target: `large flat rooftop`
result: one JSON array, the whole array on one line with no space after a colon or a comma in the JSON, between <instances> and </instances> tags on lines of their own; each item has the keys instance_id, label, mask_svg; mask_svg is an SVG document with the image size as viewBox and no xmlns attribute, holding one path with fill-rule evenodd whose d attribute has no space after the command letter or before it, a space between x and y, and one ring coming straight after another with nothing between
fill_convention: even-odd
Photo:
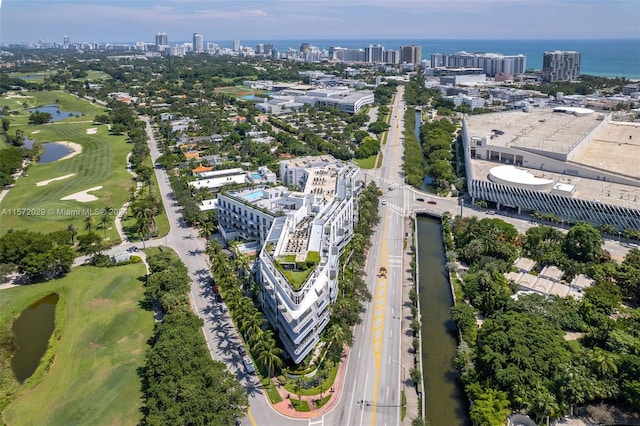
<instances>
[{"instance_id":1,"label":"large flat rooftop","mask_svg":"<svg viewBox=\"0 0 640 426\"><path fill-rule=\"evenodd\" d=\"M550 108L534 109L530 112L514 111L496 113L471 116L467 116L467 124L472 136L488 137L490 145L506 147L535 149L558 153L567 153L590 132L602 122L596 119L599 114L595 113L583 116L577 116L569 113L555 112ZM498 135L495 130L504 133Z\"/></svg>"},{"instance_id":2,"label":"large flat rooftop","mask_svg":"<svg viewBox=\"0 0 640 426\"><path fill-rule=\"evenodd\" d=\"M623 175L640 179L640 169L638 162L640 159L640 126L626 123L609 122L602 127L592 140L590 144L578 154L576 156L573 161L577 163L614 172Z\"/></svg>"}]
</instances>

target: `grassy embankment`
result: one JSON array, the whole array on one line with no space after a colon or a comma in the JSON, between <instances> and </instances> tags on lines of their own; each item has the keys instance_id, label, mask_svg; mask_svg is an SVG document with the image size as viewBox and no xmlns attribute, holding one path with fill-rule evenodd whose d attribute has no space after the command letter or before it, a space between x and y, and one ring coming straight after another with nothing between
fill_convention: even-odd
<instances>
[{"instance_id":1,"label":"grassy embankment","mask_svg":"<svg viewBox=\"0 0 640 426\"><path fill-rule=\"evenodd\" d=\"M21 385L13 384L19 396L8 405L2 414L2 420L8 425L40 424L55 425L84 424L117 425L136 425L141 418L139 410L142 404L141 385L137 370L143 363L147 339L152 335L154 322L152 313L139 307L144 291L140 278L145 274L144 265L137 264L105 269L90 267L77 267L65 278L41 284L18 287L0 291L0 333L6 333L12 322L26 306L46 295L55 292L61 296L56 309L56 325L48 349L35 373Z\"/></svg>"},{"instance_id":2,"label":"grassy embankment","mask_svg":"<svg viewBox=\"0 0 640 426\"><path fill-rule=\"evenodd\" d=\"M0 232L13 228L26 228L36 231L48 232L65 228L72 223L82 233L84 229L84 219L89 211L93 213L95 231L104 236L104 230L99 228L100 210L106 207L117 210L129 199L129 190L134 184L132 177L125 169L126 157L132 146L126 142L126 137L109 135L107 127L92 124L95 114L104 114L106 110L64 92L49 92L29 92L29 98L3 99L3 105L8 104L13 111L20 110L18 115L11 115L10 133L20 128L26 137L42 142L59 141L70 141L82 145L82 153L71 158L46 164L31 164L27 176L20 177L0 205L0 213L5 209L0 222ZM57 99L61 110L77 112L81 115L41 126L28 124L29 112L20 105L26 101L30 107L42 105L55 104ZM70 201L60 201L65 196L97 186L103 187L90 193L99 199L90 202ZM111 216L106 235L108 240L117 244L120 240L114 225L115 216ZM20 208L37 209L40 214L32 216L16 216L11 210ZM52 182L45 186L35 186L38 182L71 174L76 173L72 177ZM166 232L168 226L167 217L163 214L156 219L160 230ZM87 134L88 128L97 128L97 134Z\"/></svg>"}]
</instances>

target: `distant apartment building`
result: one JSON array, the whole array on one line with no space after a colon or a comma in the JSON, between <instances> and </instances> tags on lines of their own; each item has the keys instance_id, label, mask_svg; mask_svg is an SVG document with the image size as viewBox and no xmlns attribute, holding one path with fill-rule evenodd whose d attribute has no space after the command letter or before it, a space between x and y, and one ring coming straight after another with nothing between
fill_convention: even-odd
<instances>
[{"instance_id":1,"label":"distant apartment building","mask_svg":"<svg viewBox=\"0 0 640 426\"><path fill-rule=\"evenodd\" d=\"M526 69L526 56L522 55L511 55L507 56L497 53L470 53L462 51L454 54L435 53L431 55L430 63L432 68L447 67L480 68L489 76L494 77L499 74L510 76L522 75Z\"/></svg>"},{"instance_id":2,"label":"distant apartment building","mask_svg":"<svg viewBox=\"0 0 640 426\"><path fill-rule=\"evenodd\" d=\"M204 42L203 37L201 34L197 33L193 33L193 37L192 48L193 52L198 53L200 53L204 51Z\"/></svg>"},{"instance_id":3,"label":"distant apartment building","mask_svg":"<svg viewBox=\"0 0 640 426\"><path fill-rule=\"evenodd\" d=\"M346 62L365 62L365 53L364 49L354 49L338 47L332 47L329 53L331 58L339 61Z\"/></svg>"},{"instance_id":4,"label":"distant apartment building","mask_svg":"<svg viewBox=\"0 0 640 426\"><path fill-rule=\"evenodd\" d=\"M577 80L580 76L580 68L581 54L576 51L562 51L557 50L544 52L543 58L542 79L546 82L553 82L572 81Z\"/></svg>"},{"instance_id":5,"label":"distant apartment building","mask_svg":"<svg viewBox=\"0 0 640 426\"><path fill-rule=\"evenodd\" d=\"M239 52L240 50L240 40L234 40L233 43L233 51L235 52Z\"/></svg>"},{"instance_id":6,"label":"distant apartment building","mask_svg":"<svg viewBox=\"0 0 640 426\"><path fill-rule=\"evenodd\" d=\"M383 62L384 58L384 46L377 44L371 45L366 46L364 50L365 58L365 62L372 63L376 63Z\"/></svg>"},{"instance_id":7,"label":"distant apartment building","mask_svg":"<svg viewBox=\"0 0 640 426\"><path fill-rule=\"evenodd\" d=\"M164 50L168 48L168 37L166 33L162 32L161 33L157 33L155 37L155 48L156 52L164 52Z\"/></svg>"},{"instance_id":8,"label":"distant apartment building","mask_svg":"<svg viewBox=\"0 0 640 426\"><path fill-rule=\"evenodd\" d=\"M414 67L418 67L420 65L422 57L422 46L411 45L409 46L401 46L400 51L400 62L405 63L410 63L414 65Z\"/></svg>"},{"instance_id":9,"label":"distant apartment building","mask_svg":"<svg viewBox=\"0 0 640 426\"><path fill-rule=\"evenodd\" d=\"M329 322L329 305L336 300L338 288L339 258L352 236L357 213L356 195L360 188L357 182L358 168L329 156L301 158L280 162L280 176L282 184L296 187L299 191L290 191L286 186L270 187L254 187L220 194L218 198L218 218L220 231L225 240L238 239L256 241L261 248L257 263L259 279L262 286L260 297L266 317L276 331L289 357L296 363L302 362L319 341L321 333ZM300 269L301 265L312 270L301 282L291 282L286 272Z\"/></svg>"},{"instance_id":10,"label":"distant apartment building","mask_svg":"<svg viewBox=\"0 0 640 426\"><path fill-rule=\"evenodd\" d=\"M395 50L391 49L383 51L383 60L386 64L390 64L395 65L399 64L400 58L399 52Z\"/></svg>"}]
</instances>

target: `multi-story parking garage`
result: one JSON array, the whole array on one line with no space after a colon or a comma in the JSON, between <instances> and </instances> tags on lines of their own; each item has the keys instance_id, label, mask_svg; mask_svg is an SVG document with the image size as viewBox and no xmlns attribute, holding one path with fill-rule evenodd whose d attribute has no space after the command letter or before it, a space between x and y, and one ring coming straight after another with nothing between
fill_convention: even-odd
<instances>
[{"instance_id":1,"label":"multi-story parking garage","mask_svg":"<svg viewBox=\"0 0 640 426\"><path fill-rule=\"evenodd\" d=\"M508 206L523 211L553 214L565 222L587 221L596 226L604 224L613 226L619 231L640 229L640 170L636 164L640 155L640 124L614 121L611 114L599 114L589 109L561 107L497 113L464 117L462 132L466 166L468 190L472 198L495 202L499 207Z\"/></svg>"}]
</instances>

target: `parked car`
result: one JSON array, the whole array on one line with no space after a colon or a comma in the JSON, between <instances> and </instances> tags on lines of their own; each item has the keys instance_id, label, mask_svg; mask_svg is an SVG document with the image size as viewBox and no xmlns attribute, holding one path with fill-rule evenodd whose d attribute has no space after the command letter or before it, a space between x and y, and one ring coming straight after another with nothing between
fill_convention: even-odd
<instances>
[{"instance_id":1,"label":"parked car","mask_svg":"<svg viewBox=\"0 0 640 426\"><path fill-rule=\"evenodd\" d=\"M213 284L212 287L213 291L215 294L219 294L219 289L217 285Z\"/></svg>"},{"instance_id":2,"label":"parked car","mask_svg":"<svg viewBox=\"0 0 640 426\"><path fill-rule=\"evenodd\" d=\"M255 372L255 367L250 357L246 356L244 356L243 359L243 363L245 367L246 372L251 374Z\"/></svg>"},{"instance_id":3,"label":"parked car","mask_svg":"<svg viewBox=\"0 0 640 426\"><path fill-rule=\"evenodd\" d=\"M243 344L240 344L238 347L238 352L239 352L241 356L246 356L247 353L245 348Z\"/></svg>"},{"instance_id":4,"label":"parked car","mask_svg":"<svg viewBox=\"0 0 640 426\"><path fill-rule=\"evenodd\" d=\"M224 313L227 312L227 308L225 303L221 303L220 306L220 311Z\"/></svg>"},{"instance_id":5,"label":"parked car","mask_svg":"<svg viewBox=\"0 0 640 426\"><path fill-rule=\"evenodd\" d=\"M382 204L381 202L382 205L386 205L386 200L382 200Z\"/></svg>"}]
</instances>

